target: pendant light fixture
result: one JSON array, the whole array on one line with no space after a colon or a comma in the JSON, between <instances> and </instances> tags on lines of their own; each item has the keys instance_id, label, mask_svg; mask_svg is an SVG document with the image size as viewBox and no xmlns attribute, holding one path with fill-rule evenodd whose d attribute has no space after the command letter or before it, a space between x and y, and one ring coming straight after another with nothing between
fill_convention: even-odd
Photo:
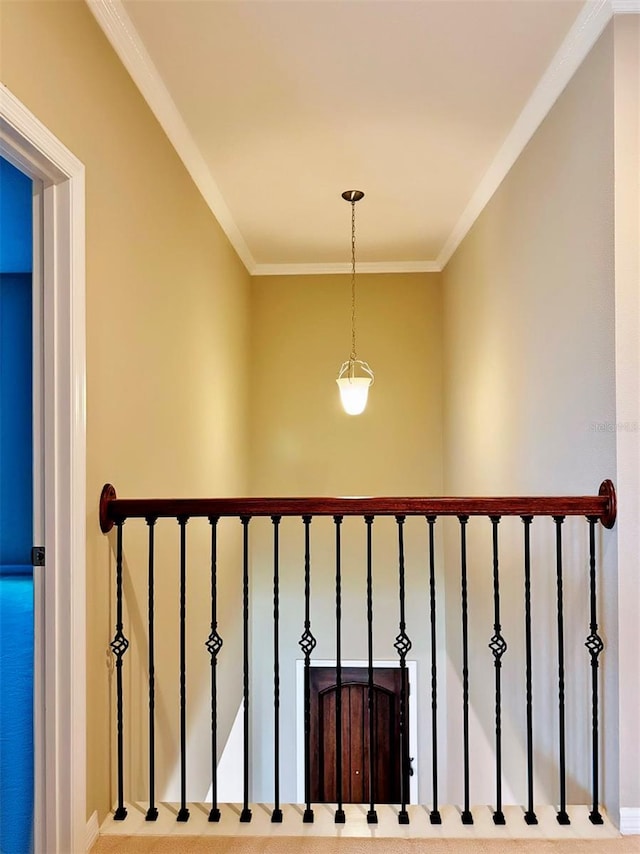
<instances>
[{"instance_id":1,"label":"pendant light fixture","mask_svg":"<svg viewBox=\"0 0 640 854\"><path fill-rule=\"evenodd\" d=\"M336 381L339 387L342 406L347 414L354 415L361 414L366 407L369 389L374 380L374 373L367 363L357 358L356 345L356 263L355 254L356 248L355 225L355 204L365 196L361 190L350 190L342 193L342 198L351 204L351 328L352 336L350 357L342 364Z\"/></svg>"}]
</instances>

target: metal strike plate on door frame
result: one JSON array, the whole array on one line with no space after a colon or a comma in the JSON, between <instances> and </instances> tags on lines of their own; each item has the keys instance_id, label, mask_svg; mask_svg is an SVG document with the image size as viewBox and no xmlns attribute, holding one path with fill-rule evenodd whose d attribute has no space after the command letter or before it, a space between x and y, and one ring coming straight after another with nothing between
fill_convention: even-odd
<instances>
[{"instance_id":1,"label":"metal strike plate on door frame","mask_svg":"<svg viewBox=\"0 0 640 854\"><path fill-rule=\"evenodd\" d=\"M33 567L45 566L45 546L33 546L31 552L31 562Z\"/></svg>"}]
</instances>

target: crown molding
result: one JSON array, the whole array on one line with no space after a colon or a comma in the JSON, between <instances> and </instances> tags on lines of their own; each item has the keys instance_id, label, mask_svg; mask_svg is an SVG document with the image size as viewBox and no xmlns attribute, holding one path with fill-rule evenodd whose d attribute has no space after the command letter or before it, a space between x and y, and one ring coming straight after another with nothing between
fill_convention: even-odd
<instances>
[{"instance_id":1,"label":"crown molding","mask_svg":"<svg viewBox=\"0 0 640 854\"><path fill-rule=\"evenodd\" d=\"M513 165L615 13L640 13L640 0L586 0L583 8L488 169L440 252L436 260L409 262L374 262L357 264L360 272L381 273L438 272L444 268ZM256 263L200 151L120 0L85 0L93 15L162 127L221 227L249 273L254 276L338 274L351 272L349 263L263 264Z\"/></svg>"},{"instance_id":2,"label":"crown molding","mask_svg":"<svg viewBox=\"0 0 640 854\"><path fill-rule=\"evenodd\" d=\"M202 155L126 11L121 0L86 0L87 5L169 139L204 199L250 274L255 267L255 262Z\"/></svg>"},{"instance_id":3,"label":"crown molding","mask_svg":"<svg viewBox=\"0 0 640 854\"><path fill-rule=\"evenodd\" d=\"M160 124L192 178L250 275L255 276L286 275L309 275L351 272L350 263L327 264L321 263L295 264L257 264L254 259L204 159L135 27L120 0L85 0L102 30ZM384 262L363 263L358 265L359 272L382 273L439 272L440 266L434 261Z\"/></svg>"},{"instance_id":4,"label":"crown molding","mask_svg":"<svg viewBox=\"0 0 640 854\"><path fill-rule=\"evenodd\" d=\"M352 268L349 262L339 263L312 263L290 264L257 264L252 271L252 276L275 276L294 275L298 276L332 274L349 274ZM404 262L358 262L357 269L358 274L369 273L396 273L437 273L442 269L433 261L426 261Z\"/></svg>"},{"instance_id":5,"label":"crown molding","mask_svg":"<svg viewBox=\"0 0 640 854\"><path fill-rule=\"evenodd\" d=\"M614 14L640 14L640 0L611 0L612 10Z\"/></svg>"},{"instance_id":6,"label":"crown molding","mask_svg":"<svg viewBox=\"0 0 640 854\"><path fill-rule=\"evenodd\" d=\"M496 191L554 104L613 16L613 6L611 0L587 0L556 54L535 89L480 183L437 258L438 265L443 269ZM628 0L614 0L614 2L628 2Z\"/></svg>"}]
</instances>

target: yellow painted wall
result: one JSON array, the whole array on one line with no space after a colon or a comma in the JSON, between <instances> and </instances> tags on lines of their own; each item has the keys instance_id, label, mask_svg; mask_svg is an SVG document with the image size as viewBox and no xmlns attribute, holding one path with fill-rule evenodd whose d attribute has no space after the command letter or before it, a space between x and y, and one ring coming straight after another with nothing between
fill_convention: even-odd
<instances>
[{"instance_id":1,"label":"yellow painted wall","mask_svg":"<svg viewBox=\"0 0 640 854\"><path fill-rule=\"evenodd\" d=\"M351 289L349 276L257 277L252 282L251 380L252 384L251 487L254 494L274 493L304 495L398 494L418 495L440 490L442 477L441 374L441 297L439 274L357 275L357 355L368 362L376 373L367 408L361 416L346 416L342 410L335 381L340 366L351 350Z\"/></svg>"},{"instance_id":2,"label":"yellow painted wall","mask_svg":"<svg viewBox=\"0 0 640 854\"><path fill-rule=\"evenodd\" d=\"M616 483L619 501L618 530L618 583L620 655L619 708L621 755L620 780L620 806L632 810L640 803L640 720L638 714L640 702L640 625L637 617L640 598L640 577L637 570L640 551L640 451L638 443L640 427L640 15L619 15L614 21L615 188L616 346L616 383L617 467Z\"/></svg>"},{"instance_id":3,"label":"yellow painted wall","mask_svg":"<svg viewBox=\"0 0 640 854\"><path fill-rule=\"evenodd\" d=\"M609 26L564 91L444 270L445 487L448 494L595 494L602 479L615 476L616 456L615 417L614 314L614 205L613 36ZM557 695L554 689L556 659L554 531L550 520L533 522L534 715L536 803L557 803ZM590 746L589 666L583 642L589 632L587 538L586 523L566 521L565 530L567 641L567 721L571 721L567 757L568 803L589 802ZM492 692L493 660L487 647L493 631L490 523L471 520L469 525L472 740L472 804L494 787L494 713ZM522 525L505 519L501 525L503 632L509 648L502 662L505 800L526 803L525 747L520 736L524 728ZM607 700L603 704L607 749L603 792L610 808L615 808L617 797L616 659L617 647L615 533L604 533L598 543L604 568L599 576L601 629L607 645L601 670ZM460 743L460 589L457 532L448 543L448 616L450 767L461 769ZM447 793L448 799L460 799L460 785Z\"/></svg>"},{"instance_id":4,"label":"yellow painted wall","mask_svg":"<svg viewBox=\"0 0 640 854\"><path fill-rule=\"evenodd\" d=\"M97 525L97 501L103 482L112 481L122 496L239 494L246 491L247 362L249 278L164 134L83 2L11 2L2 4L1 78L3 82L86 166L87 349L87 713L88 816L97 808L102 819L113 801L111 742L114 730L107 648L114 631L112 539L104 538ZM131 606L126 620L133 636L130 664L146 611L142 552L130 537L127 551ZM159 696L159 762L169 775L176 757L176 737L167 737L167 724L176 721L177 709L172 694ZM168 576L158 595L160 615L173 607L176 581L175 543L167 534L165 553L175 559L158 569ZM208 693L206 655L191 664L192 683L191 714L195 718ZM190 614L195 631L208 632L206 597L190 595ZM206 793L208 775L206 755L199 746L192 752L191 769ZM170 631L159 648L175 685L175 631ZM231 699L228 716L235 711L238 678L222 668L221 678ZM129 732L128 751L144 753L144 726ZM222 603L231 612L238 598L235 585L222 583ZM207 532L192 534L191 556L205 555ZM191 570L206 583L207 565L205 559ZM226 632L227 649L234 650L234 624ZM135 669L129 665L130 690L136 693ZM231 723L221 708L222 734Z\"/></svg>"},{"instance_id":5,"label":"yellow painted wall","mask_svg":"<svg viewBox=\"0 0 640 854\"><path fill-rule=\"evenodd\" d=\"M335 377L351 349L351 293L349 276L324 276L256 278L252 281L251 390L252 399L251 486L253 494L302 495L437 495L442 493L442 335L440 275L436 274L358 275L357 308L358 353L376 372L366 411L360 416L347 416L341 408ZM270 643L272 604L272 552L270 523L253 525L252 607L253 798L272 800L272 656ZM282 554L281 695L282 730L290 746L282 752L282 801L296 801L295 752L290 748L295 730L295 661L302 656L298 643L303 630L303 529L300 520L284 519L281 525ZM395 520L381 518L374 523L374 657L398 662L393 644L399 628L397 533ZM343 659L363 660L367 658L365 525L361 519L345 519L342 528L343 612ZM312 570L311 622L317 643L313 659L335 658L335 545L332 519L314 519L311 526ZM421 675L428 672L427 588L424 582L427 540L425 519L406 520L407 631L415 646L408 658L417 659ZM422 739L419 756L421 785L425 787L429 771L427 739ZM429 725L426 693L418 697L418 722L425 732Z\"/></svg>"}]
</instances>

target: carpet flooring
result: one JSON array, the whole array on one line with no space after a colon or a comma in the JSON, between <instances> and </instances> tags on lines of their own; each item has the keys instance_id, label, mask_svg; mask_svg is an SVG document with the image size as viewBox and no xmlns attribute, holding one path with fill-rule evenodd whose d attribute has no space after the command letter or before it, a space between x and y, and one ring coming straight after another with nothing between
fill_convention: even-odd
<instances>
[{"instance_id":1,"label":"carpet flooring","mask_svg":"<svg viewBox=\"0 0 640 854\"><path fill-rule=\"evenodd\" d=\"M640 854L640 836L595 840L566 840L440 839L383 839L300 837L154 837L127 836L101 836L91 850L91 854L424 854L511 854Z\"/></svg>"}]
</instances>

